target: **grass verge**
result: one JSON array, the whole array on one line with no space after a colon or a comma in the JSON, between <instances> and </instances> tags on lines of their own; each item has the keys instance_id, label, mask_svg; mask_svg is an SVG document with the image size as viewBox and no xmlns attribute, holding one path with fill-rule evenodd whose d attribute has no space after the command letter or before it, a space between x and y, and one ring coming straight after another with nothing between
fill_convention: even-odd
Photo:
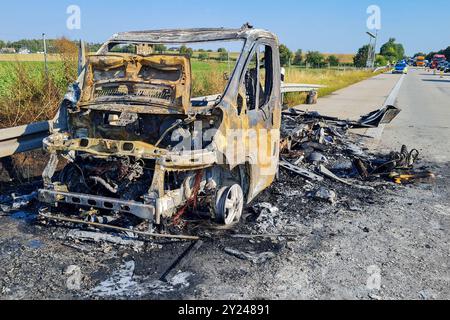
<instances>
[{"instance_id":1,"label":"grass verge","mask_svg":"<svg viewBox=\"0 0 450 320\"><path fill-rule=\"evenodd\" d=\"M342 89L351 85L372 77L376 75L370 70L345 70L311 69L288 68L286 71L286 83L298 83L311 84L324 85L327 87L319 89L319 97L324 97L331 94L336 91ZM288 93L285 98L285 103L289 106L295 106L305 103L307 94L305 93Z\"/></svg>"}]
</instances>

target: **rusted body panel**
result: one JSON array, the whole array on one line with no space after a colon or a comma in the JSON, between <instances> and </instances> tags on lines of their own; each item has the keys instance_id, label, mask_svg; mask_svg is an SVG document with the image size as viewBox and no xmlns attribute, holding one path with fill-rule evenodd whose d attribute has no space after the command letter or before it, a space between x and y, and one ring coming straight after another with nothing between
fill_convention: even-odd
<instances>
[{"instance_id":1,"label":"rusted body panel","mask_svg":"<svg viewBox=\"0 0 450 320\"><path fill-rule=\"evenodd\" d=\"M97 55L88 57L84 83L83 93L80 100L80 107L85 107L93 105L105 105L117 103L136 103L166 107L169 112L187 113L190 106L191 82L191 65L188 57L176 55L159 55L143 56L124 54Z\"/></svg>"},{"instance_id":2,"label":"rusted body panel","mask_svg":"<svg viewBox=\"0 0 450 320\"><path fill-rule=\"evenodd\" d=\"M112 207L111 211L135 214L143 208L151 212L145 218L158 225L175 216L181 207L200 197L211 210L211 217L216 218L234 206L239 207L241 191L248 203L273 182L278 165L281 118L281 80L277 37L269 32L245 27L239 30L213 29L174 30L122 33L114 36L93 56L88 57L82 78L78 101L67 103L68 131L56 133L44 141L44 148L54 156L43 176L47 186L40 193L41 201L52 204L78 204L103 210ZM245 44L225 91L203 107L195 106L191 96L191 66L188 56L153 54L152 44L200 42L245 39ZM148 54L119 54L108 52L116 43L134 43ZM70 163L57 182L53 179L56 155L65 157ZM230 203L234 194L236 204ZM128 200L133 206L123 205Z\"/></svg>"}]
</instances>

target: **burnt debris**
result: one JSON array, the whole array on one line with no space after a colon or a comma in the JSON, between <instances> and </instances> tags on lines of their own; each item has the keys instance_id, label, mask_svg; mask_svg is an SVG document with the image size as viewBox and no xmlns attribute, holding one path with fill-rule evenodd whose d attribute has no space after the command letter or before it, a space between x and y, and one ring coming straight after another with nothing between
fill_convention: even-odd
<instances>
[{"instance_id":1,"label":"burnt debris","mask_svg":"<svg viewBox=\"0 0 450 320\"><path fill-rule=\"evenodd\" d=\"M399 184L417 181L423 182L432 180L434 176L431 172L415 172L414 166L419 157L419 151L415 149L409 151L407 146L403 146L399 152L393 152L387 155L372 154L364 146L363 139L348 130L352 129L371 128L390 122L400 111L394 107L388 106L363 117L358 122L323 116L317 113L304 112L293 109L283 113L281 164L282 168L312 181L320 181L324 178L330 179L336 182L357 187L364 188L362 182L382 179L394 182Z\"/></svg>"}]
</instances>

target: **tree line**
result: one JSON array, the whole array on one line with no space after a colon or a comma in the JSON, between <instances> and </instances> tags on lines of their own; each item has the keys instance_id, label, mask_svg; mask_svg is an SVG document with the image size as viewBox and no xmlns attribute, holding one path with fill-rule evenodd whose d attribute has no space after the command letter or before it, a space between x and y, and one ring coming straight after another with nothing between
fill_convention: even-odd
<instances>
[{"instance_id":1,"label":"tree line","mask_svg":"<svg viewBox=\"0 0 450 320\"><path fill-rule=\"evenodd\" d=\"M281 44L279 49L280 53L280 57L281 65L284 66L294 65L299 66L304 65L308 65L313 68L318 67L332 66L333 67L342 64L337 56L333 55L326 56L317 51L307 51L305 54L302 49L298 49L297 51L293 52L285 45Z\"/></svg>"},{"instance_id":2,"label":"tree line","mask_svg":"<svg viewBox=\"0 0 450 320\"><path fill-rule=\"evenodd\" d=\"M6 48L13 48L17 52L23 49L28 49L32 53L44 52L44 44L42 39L23 39L16 41L6 41L0 40L0 50ZM58 53L58 46L57 44L60 39L46 39L47 49L47 53L54 54ZM90 51L95 52L100 48L101 44L97 43L87 43ZM78 41L70 41L72 42L78 45Z\"/></svg>"}]
</instances>

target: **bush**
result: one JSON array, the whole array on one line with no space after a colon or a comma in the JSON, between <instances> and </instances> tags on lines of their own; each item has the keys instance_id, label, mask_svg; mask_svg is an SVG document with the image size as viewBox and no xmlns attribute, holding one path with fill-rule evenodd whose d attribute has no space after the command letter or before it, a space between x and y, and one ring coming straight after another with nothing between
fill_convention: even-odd
<instances>
[{"instance_id":1,"label":"bush","mask_svg":"<svg viewBox=\"0 0 450 320\"><path fill-rule=\"evenodd\" d=\"M209 59L209 55L207 53L203 52L201 52L198 57L198 59L202 61L207 60Z\"/></svg>"},{"instance_id":2,"label":"bush","mask_svg":"<svg viewBox=\"0 0 450 320\"><path fill-rule=\"evenodd\" d=\"M55 40L54 45L59 55L62 64L63 78L63 84L67 85L76 79L77 75L78 57L78 48L75 43L64 38Z\"/></svg>"},{"instance_id":3,"label":"bush","mask_svg":"<svg viewBox=\"0 0 450 320\"><path fill-rule=\"evenodd\" d=\"M301 49L300 49L296 51L293 62L294 65L301 65L303 61L303 53Z\"/></svg>"},{"instance_id":4,"label":"bush","mask_svg":"<svg viewBox=\"0 0 450 320\"><path fill-rule=\"evenodd\" d=\"M193 49L191 48L189 48L184 45L180 47L179 52L179 53L183 55L187 55L188 57L192 57L193 55Z\"/></svg>"},{"instance_id":5,"label":"bush","mask_svg":"<svg viewBox=\"0 0 450 320\"><path fill-rule=\"evenodd\" d=\"M161 44L158 44L154 46L154 48L155 52L160 53L165 53L163 52L167 51L167 47L166 46Z\"/></svg>"},{"instance_id":6,"label":"bush","mask_svg":"<svg viewBox=\"0 0 450 320\"><path fill-rule=\"evenodd\" d=\"M390 38L387 43L383 44L380 50L380 54L387 58L390 62L394 62L400 60L404 58L405 52L404 48L402 44L396 43L396 39L394 38Z\"/></svg>"},{"instance_id":7,"label":"bush","mask_svg":"<svg viewBox=\"0 0 450 320\"><path fill-rule=\"evenodd\" d=\"M280 56L280 62L282 66L287 66L290 62L293 56L292 52L288 49L288 47L282 44L281 44L279 48Z\"/></svg>"},{"instance_id":8,"label":"bush","mask_svg":"<svg viewBox=\"0 0 450 320\"><path fill-rule=\"evenodd\" d=\"M327 59L326 62L331 66L338 66L340 62L338 58L334 55L330 55Z\"/></svg>"},{"instance_id":9,"label":"bush","mask_svg":"<svg viewBox=\"0 0 450 320\"><path fill-rule=\"evenodd\" d=\"M320 53L316 51L309 51L306 56L306 63L310 64L313 67L322 67L324 64L324 56Z\"/></svg>"},{"instance_id":10,"label":"bush","mask_svg":"<svg viewBox=\"0 0 450 320\"><path fill-rule=\"evenodd\" d=\"M219 60L222 61L227 61L229 59L229 55L228 52L224 51L226 52L221 52L219 56Z\"/></svg>"},{"instance_id":11,"label":"bush","mask_svg":"<svg viewBox=\"0 0 450 320\"><path fill-rule=\"evenodd\" d=\"M379 67L383 66L387 66L389 61L383 56L381 55L377 55L376 60L376 66Z\"/></svg>"},{"instance_id":12,"label":"bush","mask_svg":"<svg viewBox=\"0 0 450 320\"><path fill-rule=\"evenodd\" d=\"M367 66L367 62L369 53L369 45L364 45L366 46L361 47L358 51L354 58L354 65L357 67L362 68Z\"/></svg>"}]
</instances>

